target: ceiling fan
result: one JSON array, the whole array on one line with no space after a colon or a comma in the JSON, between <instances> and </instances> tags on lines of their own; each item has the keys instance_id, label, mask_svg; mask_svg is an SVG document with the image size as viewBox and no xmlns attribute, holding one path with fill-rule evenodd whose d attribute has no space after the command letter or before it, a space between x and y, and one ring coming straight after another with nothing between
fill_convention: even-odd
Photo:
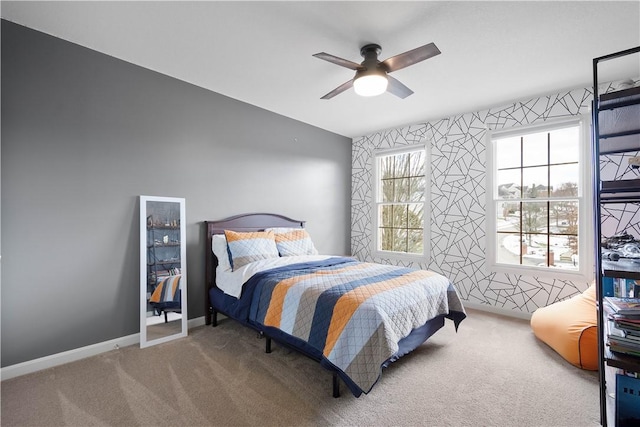
<instances>
[{"instance_id":1,"label":"ceiling fan","mask_svg":"<svg viewBox=\"0 0 640 427\"><path fill-rule=\"evenodd\" d=\"M356 71L354 78L339 86L325 95L320 99L329 99L353 87L356 93L362 96L376 96L387 91L403 99L410 95L414 92L396 79L387 74L417 63L442 53L433 42L425 45L389 58L383 61L377 60L382 48L376 44L367 44L361 48L360 53L365 60L360 64L323 52L315 54L313 56Z\"/></svg>"}]
</instances>

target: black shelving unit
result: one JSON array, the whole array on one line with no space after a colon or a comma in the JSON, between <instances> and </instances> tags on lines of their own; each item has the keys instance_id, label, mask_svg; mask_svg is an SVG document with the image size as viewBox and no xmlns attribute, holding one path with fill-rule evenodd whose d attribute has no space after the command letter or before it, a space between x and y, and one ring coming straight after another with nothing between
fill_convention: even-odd
<instances>
[{"instance_id":1,"label":"black shelving unit","mask_svg":"<svg viewBox=\"0 0 640 427\"><path fill-rule=\"evenodd\" d=\"M633 48L593 59L594 98L593 103L593 154L595 201L594 211L595 215L596 263L599 338L598 342L599 358L601 424L605 426L615 426L616 401L615 394L615 370L620 369L633 372L640 372L640 358L611 352L607 346L608 318L603 304L604 294L603 278L619 278L640 280L640 260L626 259L622 258L616 262L602 258L602 207L608 203L625 204L640 204L640 179L602 181L600 168L601 156L640 152L640 86L599 94L598 66L603 62L617 59L631 55L637 55L640 62L640 46Z\"/></svg>"}]
</instances>

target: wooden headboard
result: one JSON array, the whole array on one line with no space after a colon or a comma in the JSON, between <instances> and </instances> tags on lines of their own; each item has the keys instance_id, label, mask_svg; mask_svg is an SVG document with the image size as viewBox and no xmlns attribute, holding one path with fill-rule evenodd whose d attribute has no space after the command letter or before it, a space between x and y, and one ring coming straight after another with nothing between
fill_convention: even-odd
<instances>
[{"instance_id":1,"label":"wooden headboard","mask_svg":"<svg viewBox=\"0 0 640 427\"><path fill-rule=\"evenodd\" d=\"M216 286L216 269L218 261L212 250L212 235L217 234L224 234L224 230L229 230L243 232L260 231L268 228L277 227L304 228L305 222L289 218L278 214L260 213L247 213L238 215L221 220L213 221L205 221L206 240L205 251L206 262L205 311L206 324L211 324L211 304L209 298L209 290Z\"/></svg>"}]
</instances>

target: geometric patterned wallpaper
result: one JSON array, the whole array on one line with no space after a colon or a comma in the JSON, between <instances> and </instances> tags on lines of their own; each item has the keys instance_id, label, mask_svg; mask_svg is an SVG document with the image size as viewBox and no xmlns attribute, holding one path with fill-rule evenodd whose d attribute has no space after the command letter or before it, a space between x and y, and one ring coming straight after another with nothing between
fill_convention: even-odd
<instances>
[{"instance_id":1,"label":"geometric patterned wallpaper","mask_svg":"<svg viewBox=\"0 0 640 427\"><path fill-rule=\"evenodd\" d=\"M446 276L456 285L461 297L475 306L484 305L502 312L511 312L515 315L533 312L538 308L569 297L586 289L590 283L499 273L489 273L485 266L486 240L485 224L486 146L484 137L487 129L500 129L541 122L549 119L589 113L593 92L588 88L518 102L505 106L379 132L354 139L352 147L352 190L351 245L352 255L362 261L379 262L433 270ZM370 163L374 149L398 147L415 144L420 142L429 144L431 156L431 254L428 262L414 263L374 257L371 251L372 245L370 231L371 215L372 180Z\"/></svg>"}]
</instances>

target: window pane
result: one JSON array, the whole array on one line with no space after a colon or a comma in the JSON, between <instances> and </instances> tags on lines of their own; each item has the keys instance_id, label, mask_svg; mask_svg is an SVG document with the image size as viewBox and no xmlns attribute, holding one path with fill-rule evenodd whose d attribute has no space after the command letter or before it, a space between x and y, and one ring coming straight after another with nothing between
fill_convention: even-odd
<instances>
[{"instance_id":1,"label":"window pane","mask_svg":"<svg viewBox=\"0 0 640 427\"><path fill-rule=\"evenodd\" d=\"M542 132L540 133L528 134L523 137L523 149L522 147L523 155L522 157L523 161L523 166L535 166L548 164L548 151L547 132Z\"/></svg>"},{"instance_id":2,"label":"window pane","mask_svg":"<svg viewBox=\"0 0 640 427\"><path fill-rule=\"evenodd\" d=\"M523 233L548 233L547 203L545 202L522 202L522 229Z\"/></svg>"},{"instance_id":3,"label":"window pane","mask_svg":"<svg viewBox=\"0 0 640 427\"><path fill-rule=\"evenodd\" d=\"M419 150L410 154L410 158L411 166L410 176L425 176L425 162L426 154L424 150Z\"/></svg>"},{"instance_id":4,"label":"window pane","mask_svg":"<svg viewBox=\"0 0 640 427\"><path fill-rule=\"evenodd\" d=\"M579 144L579 126L555 130L550 132L551 136L550 137L551 142L550 147L550 163L552 164L572 162L578 162L580 149Z\"/></svg>"},{"instance_id":5,"label":"window pane","mask_svg":"<svg viewBox=\"0 0 640 427\"><path fill-rule=\"evenodd\" d=\"M384 206L380 206L380 213L379 222L378 222L381 227L392 227L393 223L393 206L391 205L382 205Z\"/></svg>"},{"instance_id":6,"label":"window pane","mask_svg":"<svg viewBox=\"0 0 640 427\"><path fill-rule=\"evenodd\" d=\"M394 201L394 179L383 179L380 186L382 194L380 199L379 197L379 201L385 203Z\"/></svg>"},{"instance_id":7,"label":"window pane","mask_svg":"<svg viewBox=\"0 0 640 427\"><path fill-rule=\"evenodd\" d=\"M507 170L499 170L497 173L497 197L501 199L519 198L522 197L520 188L521 178L521 169L511 169Z\"/></svg>"},{"instance_id":8,"label":"window pane","mask_svg":"<svg viewBox=\"0 0 640 427\"><path fill-rule=\"evenodd\" d=\"M380 179L394 178L394 156L385 156L380 158L380 166L379 175Z\"/></svg>"},{"instance_id":9,"label":"window pane","mask_svg":"<svg viewBox=\"0 0 640 427\"><path fill-rule=\"evenodd\" d=\"M422 203L418 204L408 204L408 225L407 223L408 228L412 228L417 229L415 228L424 229L424 206Z\"/></svg>"},{"instance_id":10,"label":"window pane","mask_svg":"<svg viewBox=\"0 0 640 427\"><path fill-rule=\"evenodd\" d=\"M385 251L391 251L393 246L393 230L390 228L380 228L379 230L378 243L379 241L378 249Z\"/></svg>"},{"instance_id":11,"label":"window pane","mask_svg":"<svg viewBox=\"0 0 640 427\"><path fill-rule=\"evenodd\" d=\"M504 138L495 140L496 154L496 165L497 169L501 169L515 167L521 167L521 150L520 137L512 137L510 138Z\"/></svg>"},{"instance_id":12,"label":"window pane","mask_svg":"<svg viewBox=\"0 0 640 427\"><path fill-rule=\"evenodd\" d=\"M410 197L408 201L425 201L425 189L426 185L425 184L426 180L424 176L417 178L409 178L409 187Z\"/></svg>"},{"instance_id":13,"label":"window pane","mask_svg":"<svg viewBox=\"0 0 640 427\"><path fill-rule=\"evenodd\" d=\"M419 230L409 230L408 235L408 248L407 252L415 254L423 254L423 235L422 230L418 231Z\"/></svg>"},{"instance_id":14,"label":"window pane","mask_svg":"<svg viewBox=\"0 0 640 427\"><path fill-rule=\"evenodd\" d=\"M409 177L409 161L410 155L407 153L404 154L399 154L395 156L395 160L394 177Z\"/></svg>"},{"instance_id":15,"label":"window pane","mask_svg":"<svg viewBox=\"0 0 640 427\"><path fill-rule=\"evenodd\" d=\"M547 253L549 249L548 242L548 234L528 234L524 236L527 247L526 265L547 266ZM525 264L524 259L522 264Z\"/></svg>"},{"instance_id":16,"label":"window pane","mask_svg":"<svg viewBox=\"0 0 640 427\"><path fill-rule=\"evenodd\" d=\"M526 249L524 244L522 244L519 234L513 234L497 233L497 263L520 265L520 255L522 250Z\"/></svg>"},{"instance_id":17,"label":"window pane","mask_svg":"<svg viewBox=\"0 0 640 427\"><path fill-rule=\"evenodd\" d=\"M407 228L407 205L393 205L393 228Z\"/></svg>"},{"instance_id":18,"label":"window pane","mask_svg":"<svg viewBox=\"0 0 640 427\"><path fill-rule=\"evenodd\" d=\"M554 265L561 268L573 270L577 270L579 265L578 252L577 250L578 240L577 236L572 236L558 235L550 234L550 241L551 243L550 250L553 254Z\"/></svg>"},{"instance_id":19,"label":"window pane","mask_svg":"<svg viewBox=\"0 0 640 427\"><path fill-rule=\"evenodd\" d=\"M578 202L573 202L563 201L561 202L550 202L550 222L549 227L551 233L567 234L578 235Z\"/></svg>"},{"instance_id":20,"label":"window pane","mask_svg":"<svg viewBox=\"0 0 640 427\"><path fill-rule=\"evenodd\" d=\"M407 230L398 229L394 229L393 236L393 248L392 250L400 252L407 252Z\"/></svg>"},{"instance_id":21,"label":"window pane","mask_svg":"<svg viewBox=\"0 0 640 427\"><path fill-rule=\"evenodd\" d=\"M513 203L503 202L498 202L496 212L497 216L496 221L498 232L520 232L520 203L518 202Z\"/></svg>"},{"instance_id":22,"label":"window pane","mask_svg":"<svg viewBox=\"0 0 640 427\"><path fill-rule=\"evenodd\" d=\"M409 178L400 178L395 180L395 195L394 202L405 202L409 201L410 192L409 185Z\"/></svg>"},{"instance_id":23,"label":"window pane","mask_svg":"<svg viewBox=\"0 0 640 427\"><path fill-rule=\"evenodd\" d=\"M541 167L523 168L523 197L525 198L548 197L548 166Z\"/></svg>"},{"instance_id":24,"label":"window pane","mask_svg":"<svg viewBox=\"0 0 640 427\"><path fill-rule=\"evenodd\" d=\"M578 197L579 166L576 162L572 164L549 166L550 174L550 183L553 190L550 197Z\"/></svg>"}]
</instances>

